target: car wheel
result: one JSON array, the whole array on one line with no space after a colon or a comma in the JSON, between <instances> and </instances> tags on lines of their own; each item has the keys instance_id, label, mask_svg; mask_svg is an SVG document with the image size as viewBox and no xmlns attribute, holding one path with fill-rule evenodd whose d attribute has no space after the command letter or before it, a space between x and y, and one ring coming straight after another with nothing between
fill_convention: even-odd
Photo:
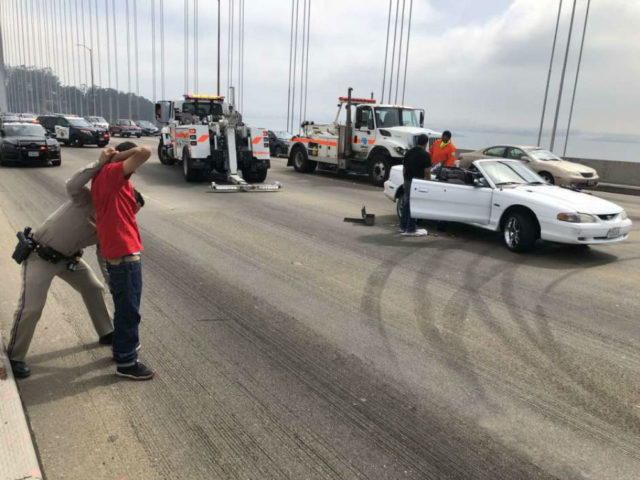
<instances>
[{"instance_id":1,"label":"car wheel","mask_svg":"<svg viewBox=\"0 0 640 480\"><path fill-rule=\"evenodd\" d=\"M554 178L553 175L548 172L543 172L538 172L538 175L546 182L551 185L555 184Z\"/></svg>"},{"instance_id":2,"label":"car wheel","mask_svg":"<svg viewBox=\"0 0 640 480\"><path fill-rule=\"evenodd\" d=\"M0 166L7 166L7 162L5 161L4 157L0 155Z\"/></svg>"},{"instance_id":3,"label":"car wheel","mask_svg":"<svg viewBox=\"0 0 640 480\"><path fill-rule=\"evenodd\" d=\"M390 172L390 162L389 157L387 154L380 152L376 152L371 155L369 163L369 178L371 183L376 186L382 187L389 176Z\"/></svg>"},{"instance_id":4,"label":"car wheel","mask_svg":"<svg viewBox=\"0 0 640 480\"><path fill-rule=\"evenodd\" d=\"M302 146L298 145L293 149L291 153L292 157L292 161L294 168L297 172L306 173L310 173L314 172L317 166L317 162L308 159L308 155L306 149Z\"/></svg>"},{"instance_id":5,"label":"car wheel","mask_svg":"<svg viewBox=\"0 0 640 480\"><path fill-rule=\"evenodd\" d=\"M526 252L532 249L537 239L537 229L535 219L532 215L521 212L515 212L508 214L503 225L503 236L505 244L511 251L518 252Z\"/></svg>"},{"instance_id":6,"label":"car wheel","mask_svg":"<svg viewBox=\"0 0 640 480\"><path fill-rule=\"evenodd\" d=\"M404 192L402 192L398 197L396 201L396 212L398 219L402 219L402 211L404 204Z\"/></svg>"},{"instance_id":7,"label":"car wheel","mask_svg":"<svg viewBox=\"0 0 640 480\"><path fill-rule=\"evenodd\" d=\"M136 135L137 138L141 138L141 135L139 134Z\"/></svg>"},{"instance_id":8,"label":"car wheel","mask_svg":"<svg viewBox=\"0 0 640 480\"><path fill-rule=\"evenodd\" d=\"M79 138L75 137L71 139L71 145L74 147L78 148L83 146L83 144L80 140Z\"/></svg>"},{"instance_id":9,"label":"car wheel","mask_svg":"<svg viewBox=\"0 0 640 480\"><path fill-rule=\"evenodd\" d=\"M61 160L55 160L53 161L52 162L52 166L61 166Z\"/></svg>"}]
</instances>

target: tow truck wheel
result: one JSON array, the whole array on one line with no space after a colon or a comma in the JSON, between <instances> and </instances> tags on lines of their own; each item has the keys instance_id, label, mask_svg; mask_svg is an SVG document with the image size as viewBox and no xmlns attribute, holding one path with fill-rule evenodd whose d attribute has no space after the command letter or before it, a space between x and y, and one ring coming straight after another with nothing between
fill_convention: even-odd
<instances>
[{"instance_id":1,"label":"tow truck wheel","mask_svg":"<svg viewBox=\"0 0 640 480\"><path fill-rule=\"evenodd\" d=\"M527 214L522 212L514 212L508 214L503 223L503 234L505 245L512 251L520 253L530 251L533 247L537 238L537 231L535 218L531 214Z\"/></svg>"},{"instance_id":2,"label":"tow truck wheel","mask_svg":"<svg viewBox=\"0 0 640 480\"><path fill-rule=\"evenodd\" d=\"M308 155L305 148L299 145L295 146L291 153L292 161L294 168L297 172L306 173L313 173L317 166L317 161L311 161L308 159Z\"/></svg>"},{"instance_id":3,"label":"tow truck wheel","mask_svg":"<svg viewBox=\"0 0 640 480\"><path fill-rule=\"evenodd\" d=\"M260 183L264 182L267 176L267 171L268 171L265 167L264 169L260 169L253 171L247 170L242 172L243 174L243 178L246 182L251 183Z\"/></svg>"},{"instance_id":4,"label":"tow truck wheel","mask_svg":"<svg viewBox=\"0 0 640 480\"><path fill-rule=\"evenodd\" d=\"M167 165L172 165L175 163L175 159L174 159L168 155L164 148L164 146L162 140L159 141L157 153L159 159L162 164Z\"/></svg>"},{"instance_id":5,"label":"tow truck wheel","mask_svg":"<svg viewBox=\"0 0 640 480\"><path fill-rule=\"evenodd\" d=\"M371 183L376 186L382 187L389 176L390 170L390 163L388 155L381 152L377 152L372 154L369 164L369 178Z\"/></svg>"},{"instance_id":6,"label":"tow truck wheel","mask_svg":"<svg viewBox=\"0 0 640 480\"><path fill-rule=\"evenodd\" d=\"M188 182L194 182L201 181L202 177L201 172L192 168L190 164L190 155L187 149L183 147L183 169L185 180Z\"/></svg>"}]
</instances>

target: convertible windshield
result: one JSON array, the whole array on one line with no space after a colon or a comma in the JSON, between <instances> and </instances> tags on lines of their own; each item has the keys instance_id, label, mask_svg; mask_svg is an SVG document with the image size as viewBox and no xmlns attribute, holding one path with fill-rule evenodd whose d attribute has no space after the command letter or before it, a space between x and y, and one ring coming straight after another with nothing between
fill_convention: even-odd
<instances>
[{"instance_id":1,"label":"convertible windshield","mask_svg":"<svg viewBox=\"0 0 640 480\"><path fill-rule=\"evenodd\" d=\"M35 124L31 125L25 125L9 124L4 127L6 136L21 136L40 137L44 137L45 133L44 128L40 125Z\"/></svg>"},{"instance_id":2,"label":"convertible windshield","mask_svg":"<svg viewBox=\"0 0 640 480\"><path fill-rule=\"evenodd\" d=\"M537 149L533 150L530 150L527 152L537 160L542 161L560 161L561 159L550 151L542 149Z\"/></svg>"},{"instance_id":3,"label":"convertible windshield","mask_svg":"<svg viewBox=\"0 0 640 480\"><path fill-rule=\"evenodd\" d=\"M376 123L378 128L402 126L420 127L417 111L412 109L389 107L376 107L375 110Z\"/></svg>"},{"instance_id":4,"label":"convertible windshield","mask_svg":"<svg viewBox=\"0 0 640 480\"><path fill-rule=\"evenodd\" d=\"M493 182L496 186L505 185L529 184L534 183L545 183L543 179L525 165L518 162L490 161L492 162L482 162L482 168L487 175Z\"/></svg>"},{"instance_id":5,"label":"convertible windshield","mask_svg":"<svg viewBox=\"0 0 640 480\"><path fill-rule=\"evenodd\" d=\"M92 125L84 119L83 118L75 117L67 117L69 124L75 127L92 127Z\"/></svg>"}]
</instances>

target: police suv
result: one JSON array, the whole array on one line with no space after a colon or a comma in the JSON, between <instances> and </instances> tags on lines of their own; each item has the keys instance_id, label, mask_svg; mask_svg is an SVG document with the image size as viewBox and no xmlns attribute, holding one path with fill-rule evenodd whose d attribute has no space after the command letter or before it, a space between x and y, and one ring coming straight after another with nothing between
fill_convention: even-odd
<instances>
[{"instance_id":1,"label":"police suv","mask_svg":"<svg viewBox=\"0 0 640 480\"><path fill-rule=\"evenodd\" d=\"M110 141L110 135L108 131L102 128L94 126L85 119L74 115L53 114L49 115L40 115L37 120L49 133L61 143L78 147L86 145L96 145L99 147L105 147Z\"/></svg>"}]
</instances>

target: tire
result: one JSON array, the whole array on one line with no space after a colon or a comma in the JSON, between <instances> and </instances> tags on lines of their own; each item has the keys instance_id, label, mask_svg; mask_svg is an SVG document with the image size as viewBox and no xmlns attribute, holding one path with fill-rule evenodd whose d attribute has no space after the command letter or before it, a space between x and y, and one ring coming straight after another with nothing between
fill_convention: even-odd
<instances>
[{"instance_id":1,"label":"tire","mask_svg":"<svg viewBox=\"0 0 640 480\"><path fill-rule=\"evenodd\" d=\"M0 155L0 166L7 166L7 162L5 161L3 156Z\"/></svg>"},{"instance_id":2,"label":"tire","mask_svg":"<svg viewBox=\"0 0 640 480\"><path fill-rule=\"evenodd\" d=\"M553 175L552 175L548 172L542 171L544 172L539 172L538 175L543 178L546 182L552 185L556 184L555 183Z\"/></svg>"},{"instance_id":3,"label":"tire","mask_svg":"<svg viewBox=\"0 0 640 480\"><path fill-rule=\"evenodd\" d=\"M137 138L141 138L141 135L139 134L136 135Z\"/></svg>"},{"instance_id":4,"label":"tire","mask_svg":"<svg viewBox=\"0 0 640 480\"><path fill-rule=\"evenodd\" d=\"M84 144L76 137L75 137L71 139L70 142L72 146L78 148L83 147Z\"/></svg>"},{"instance_id":5,"label":"tire","mask_svg":"<svg viewBox=\"0 0 640 480\"><path fill-rule=\"evenodd\" d=\"M52 165L53 167L57 167L61 166L61 160L54 160L56 161L52 161Z\"/></svg>"},{"instance_id":6,"label":"tire","mask_svg":"<svg viewBox=\"0 0 640 480\"><path fill-rule=\"evenodd\" d=\"M281 157L283 154L284 153L282 147L278 146L277 145L274 149L274 156L277 158Z\"/></svg>"},{"instance_id":7,"label":"tire","mask_svg":"<svg viewBox=\"0 0 640 480\"><path fill-rule=\"evenodd\" d=\"M157 154L160 161L163 165L172 165L175 163L175 159L171 157L165 152L162 140L161 138L158 145Z\"/></svg>"},{"instance_id":8,"label":"tire","mask_svg":"<svg viewBox=\"0 0 640 480\"><path fill-rule=\"evenodd\" d=\"M265 167L264 169L260 169L252 171L248 170L243 170L243 178L246 182L251 183L262 183L266 180L268 170Z\"/></svg>"},{"instance_id":9,"label":"tire","mask_svg":"<svg viewBox=\"0 0 640 480\"><path fill-rule=\"evenodd\" d=\"M306 173L313 173L317 166L317 162L309 160L307 152L305 148L299 145L292 149L291 156L291 160L293 164L294 168L297 172Z\"/></svg>"},{"instance_id":10,"label":"tire","mask_svg":"<svg viewBox=\"0 0 640 480\"><path fill-rule=\"evenodd\" d=\"M187 149L185 147L183 150L183 171L185 180L190 183L198 182L203 180L203 172L195 169L191 168L190 161L190 155Z\"/></svg>"},{"instance_id":11,"label":"tire","mask_svg":"<svg viewBox=\"0 0 640 480\"><path fill-rule=\"evenodd\" d=\"M390 160L388 154L380 152L376 152L371 155L368 168L370 183L381 188L389 177L390 171Z\"/></svg>"},{"instance_id":12,"label":"tire","mask_svg":"<svg viewBox=\"0 0 640 480\"><path fill-rule=\"evenodd\" d=\"M402 192L402 194L397 198L396 203L396 212L398 219L402 219L402 210L404 202L404 192Z\"/></svg>"},{"instance_id":13,"label":"tire","mask_svg":"<svg viewBox=\"0 0 640 480\"><path fill-rule=\"evenodd\" d=\"M103 143L98 143L98 148L103 148L109 143L101 142Z\"/></svg>"},{"instance_id":14,"label":"tire","mask_svg":"<svg viewBox=\"0 0 640 480\"><path fill-rule=\"evenodd\" d=\"M521 253L530 251L533 247L538 237L537 232L537 227L535 217L531 214L520 212L508 213L503 224L503 239L508 249L515 252Z\"/></svg>"}]
</instances>

